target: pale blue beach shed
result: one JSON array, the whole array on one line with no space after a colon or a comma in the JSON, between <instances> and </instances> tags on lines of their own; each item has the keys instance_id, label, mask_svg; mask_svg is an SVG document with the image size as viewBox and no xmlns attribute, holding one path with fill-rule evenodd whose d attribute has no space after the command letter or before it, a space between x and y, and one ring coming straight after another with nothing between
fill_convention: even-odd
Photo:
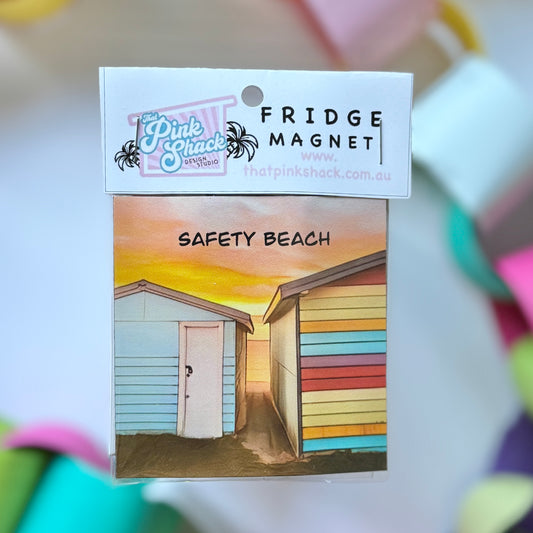
<instances>
[{"instance_id":1,"label":"pale blue beach shed","mask_svg":"<svg viewBox=\"0 0 533 533\"><path fill-rule=\"evenodd\" d=\"M115 426L117 434L170 433L189 438L213 438L234 433L244 425L246 416L245 401L246 354L247 334L253 332L252 319L247 313L142 280L115 289L114 326L115 410Z\"/></svg>"}]
</instances>

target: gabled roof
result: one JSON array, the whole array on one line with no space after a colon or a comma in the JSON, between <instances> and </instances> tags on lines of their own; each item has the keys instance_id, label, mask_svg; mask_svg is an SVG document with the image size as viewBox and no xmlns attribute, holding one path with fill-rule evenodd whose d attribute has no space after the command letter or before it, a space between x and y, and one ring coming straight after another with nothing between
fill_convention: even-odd
<instances>
[{"instance_id":1,"label":"gabled roof","mask_svg":"<svg viewBox=\"0 0 533 533\"><path fill-rule=\"evenodd\" d=\"M348 262L299 279L280 285L277 290L263 318L264 323L270 322L284 313L301 293L333 282L386 263L386 251L380 251Z\"/></svg>"},{"instance_id":2,"label":"gabled roof","mask_svg":"<svg viewBox=\"0 0 533 533\"><path fill-rule=\"evenodd\" d=\"M196 297L189 294L178 291L140 279L139 281L123 286L115 288L114 299L119 299L136 293L145 292L186 304L227 317L236 321L243 325L252 334L254 330L253 323L250 315L239 310Z\"/></svg>"}]
</instances>

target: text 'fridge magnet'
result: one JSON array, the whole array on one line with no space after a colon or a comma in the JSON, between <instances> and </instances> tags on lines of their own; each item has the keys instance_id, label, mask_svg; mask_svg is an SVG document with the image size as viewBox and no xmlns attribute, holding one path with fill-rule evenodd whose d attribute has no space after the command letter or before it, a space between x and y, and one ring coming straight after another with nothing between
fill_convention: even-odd
<instances>
[{"instance_id":1,"label":"text 'fridge magnet'","mask_svg":"<svg viewBox=\"0 0 533 533\"><path fill-rule=\"evenodd\" d=\"M113 449L116 477L199 479L318 475L373 475L387 470L387 264L388 198L407 197L409 190L411 76L397 74L128 69L101 70L104 147L107 191L113 193L114 270Z\"/></svg>"},{"instance_id":2,"label":"text 'fridge magnet'","mask_svg":"<svg viewBox=\"0 0 533 533\"><path fill-rule=\"evenodd\" d=\"M101 68L101 82L106 193L179 194L221 193L232 194L311 194L384 198L407 198L410 193L410 120L413 77L409 74L362 72L308 72L188 69Z\"/></svg>"}]
</instances>

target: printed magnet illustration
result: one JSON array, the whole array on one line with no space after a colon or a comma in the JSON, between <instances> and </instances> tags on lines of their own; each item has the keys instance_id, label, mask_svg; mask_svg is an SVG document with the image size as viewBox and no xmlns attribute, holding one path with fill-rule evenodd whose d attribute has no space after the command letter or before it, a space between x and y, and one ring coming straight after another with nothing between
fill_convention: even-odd
<instances>
[{"instance_id":1,"label":"printed magnet illustration","mask_svg":"<svg viewBox=\"0 0 533 533\"><path fill-rule=\"evenodd\" d=\"M384 471L387 467L386 367L386 283L387 200L302 196L115 196L114 201L114 341L116 469L117 478L167 477L172 478L257 477Z\"/></svg>"}]
</instances>

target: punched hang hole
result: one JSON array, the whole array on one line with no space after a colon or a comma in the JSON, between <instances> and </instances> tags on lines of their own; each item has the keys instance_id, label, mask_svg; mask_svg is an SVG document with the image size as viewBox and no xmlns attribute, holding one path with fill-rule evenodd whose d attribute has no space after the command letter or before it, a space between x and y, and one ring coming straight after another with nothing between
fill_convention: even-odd
<instances>
[{"instance_id":1,"label":"punched hang hole","mask_svg":"<svg viewBox=\"0 0 533 533\"><path fill-rule=\"evenodd\" d=\"M264 99L264 94L260 87L253 85L251 85L244 88L241 94L241 98L244 104L250 107L256 107L262 103Z\"/></svg>"}]
</instances>

